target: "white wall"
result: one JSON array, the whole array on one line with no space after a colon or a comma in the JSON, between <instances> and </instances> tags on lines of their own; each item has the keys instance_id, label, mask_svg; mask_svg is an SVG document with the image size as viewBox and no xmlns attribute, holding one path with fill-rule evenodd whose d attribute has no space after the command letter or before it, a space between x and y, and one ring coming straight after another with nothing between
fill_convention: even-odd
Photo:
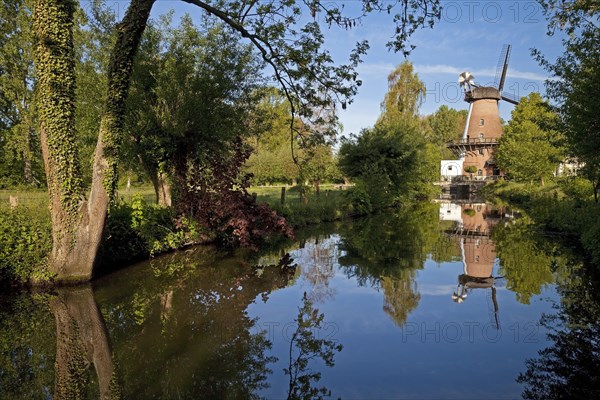
<instances>
[{"instance_id":1,"label":"white wall","mask_svg":"<svg viewBox=\"0 0 600 400\"><path fill-rule=\"evenodd\" d=\"M440 203L440 208L439 215L441 221L454 221L462 223L462 209L461 205L457 204L449 203Z\"/></svg>"},{"instance_id":2,"label":"white wall","mask_svg":"<svg viewBox=\"0 0 600 400\"><path fill-rule=\"evenodd\" d=\"M440 174L442 178L449 178L462 175L463 164L463 160L441 160Z\"/></svg>"}]
</instances>

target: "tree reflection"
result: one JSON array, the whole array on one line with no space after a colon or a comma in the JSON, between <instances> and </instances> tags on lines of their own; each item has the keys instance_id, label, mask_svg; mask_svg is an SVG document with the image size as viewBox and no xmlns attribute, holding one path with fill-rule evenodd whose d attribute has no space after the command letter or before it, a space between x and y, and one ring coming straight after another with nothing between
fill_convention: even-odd
<instances>
[{"instance_id":1,"label":"tree reflection","mask_svg":"<svg viewBox=\"0 0 600 400\"><path fill-rule=\"evenodd\" d=\"M543 317L541 323L549 330L548 339L554 344L538 353L540 357L526 361L527 370L518 377L517 381L526 385L522 396L527 399L589 399L600 398L600 327L600 286L597 270L582 269L573 273L571 280L559 288L562 298L557 314Z\"/></svg>"},{"instance_id":2,"label":"tree reflection","mask_svg":"<svg viewBox=\"0 0 600 400\"><path fill-rule=\"evenodd\" d=\"M505 277L508 288L515 293L517 301L524 304L529 304L531 297L540 293L543 287L553 282L552 267L557 261L554 255L555 251L547 240L542 239L534 230L530 219L526 217L504 224L499 224L493 232L492 236L496 244L496 248L501 267L498 274Z\"/></svg>"},{"instance_id":3,"label":"tree reflection","mask_svg":"<svg viewBox=\"0 0 600 400\"><path fill-rule=\"evenodd\" d=\"M114 399L120 397L120 391L115 376L111 349L109 343L105 324L97 306L90 285L76 288L59 289L57 295L50 300L50 308L54 315L56 324L55 398L60 399L77 399L87 397L87 393L91 390L89 369L93 366L96 374L99 392L97 397L101 399Z\"/></svg>"},{"instance_id":4,"label":"tree reflection","mask_svg":"<svg viewBox=\"0 0 600 400\"><path fill-rule=\"evenodd\" d=\"M127 282L117 283L99 288L98 293L115 347L115 354L123 375L125 398L197 398L200 393L203 398L234 399L243 398L257 398L257 392L268 387L267 378L271 373L269 365L277 360L268 354L272 345L255 320L248 316L247 309L252 302L259 300L266 301L272 291L287 285L296 269L288 255L277 265L266 266L256 269L238 258L223 258L205 249L195 249L186 253L153 260L154 276L130 276Z\"/></svg>"},{"instance_id":5,"label":"tree reflection","mask_svg":"<svg viewBox=\"0 0 600 400\"><path fill-rule=\"evenodd\" d=\"M301 251L294 254L295 259L302 267L302 276L312 285L308 295L311 301L315 303L321 303L333 299L335 295L335 289L329 286L329 282L335 275L335 265L339 257L338 241L334 238L327 236L317 236L313 239L309 239L305 241Z\"/></svg>"},{"instance_id":6,"label":"tree reflection","mask_svg":"<svg viewBox=\"0 0 600 400\"><path fill-rule=\"evenodd\" d=\"M362 221L355 221L348 229L342 230L342 238L341 248L346 254L340 258L340 263L347 276L357 279L360 285L370 285L382 290L384 294L384 310L400 327L404 324L408 316L418 305L420 298L415 279L416 271L422 268L428 256L432 251L440 256L447 255L452 258L451 245L440 229L438 206L430 204L423 204L399 211L397 210L387 212Z\"/></svg>"},{"instance_id":7,"label":"tree reflection","mask_svg":"<svg viewBox=\"0 0 600 400\"><path fill-rule=\"evenodd\" d=\"M46 399L50 397L54 383L54 366L56 338L54 332L54 322L48 308L48 295L38 294L19 294L9 293L8 298L0 298L0 399L12 400L19 399Z\"/></svg>"},{"instance_id":8,"label":"tree reflection","mask_svg":"<svg viewBox=\"0 0 600 400\"><path fill-rule=\"evenodd\" d=\"M288 367L284 369L285 374L289 376L288 400L307 399L321 399L325 396L330 396L331 392L325 387L318 387L314 386L321 378L321 373L312 369L310 365L311 361L321 360L327 367L333 367L335 353L341 351L343 346L335 341L324 338L318 338L317 333L324 330L324 314L320 314L318 309L314 308L311 300L304 293L302 306L299 310L296 320L296 328L290 339L289 352L290 356Z\"/></svg>"},{"instance_id":9,"label":"tree reflection","mask_svg":"<svg viewBox=\"0 0 600 400\"><path fill-rule=\"evenodd\" d=\"M381 278L381 287L384 293L384 304L383 309L394 321L399 326L403 326L408 316L417 306L420 299L420 295L417 290L414 270L406 270L401 273L402 277L385 277Z\"/></svg>"}]
</instances>

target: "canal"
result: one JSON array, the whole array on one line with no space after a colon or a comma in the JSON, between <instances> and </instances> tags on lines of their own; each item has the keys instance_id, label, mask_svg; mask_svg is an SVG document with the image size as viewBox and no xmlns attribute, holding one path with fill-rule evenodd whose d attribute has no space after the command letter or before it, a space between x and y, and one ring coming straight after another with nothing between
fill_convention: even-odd
<instances>
[{"instance_id":1,"label":"canal","mask_svg":"<svg viewBox=\"0 0 600 400\"><path fill-rule=\"evenodd\" d=\"M94 398L155 399L333 398L362 399L507 399L577 393L572 383L597 384L599 321L598 284L590 277L578 254L537 232L530 219L509 208L474 202L427 204L409 210L301 230L295 242L274 244L256 254L245 250L225 251L206 246L158 257L104 277L87 286L0 297L0 399Z\"/></svg>"}]
</instances>

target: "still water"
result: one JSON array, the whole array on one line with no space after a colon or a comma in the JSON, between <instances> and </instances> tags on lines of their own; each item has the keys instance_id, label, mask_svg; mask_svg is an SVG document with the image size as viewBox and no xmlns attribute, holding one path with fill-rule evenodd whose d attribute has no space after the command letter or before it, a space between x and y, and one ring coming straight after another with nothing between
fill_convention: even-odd
<instances>
[{"instance_id":1,"label":"still water","mask_svg":"<svg viewBox=\"0 0 600 400\"><path fill-rule=\"evenodd\" d=\"M586 297L577 290L591 290L579 277L581 265L552 242L536 234L528 218L517 218L510 210L474 203L454 204L446 203L300 231L296 242L277 245L256 254L240 250L231 253L204 246L161 257L131 267L98 280L93 285L44 293L13 295L0 302L0 399L96 398L153 399L335 398L352 399L513 399L525 394L543 397L558 387L544 387L545 382L569 382L562 371L547 365L559 365L566 369L577 363L581 376L597 375L598 353L577 355L562 348L557 335L570 335L573 330L552 328L587 318L588 330L579 331L576 344L597 341L596 303L588 298L590 314L580 318L564 299ZM545 357L537 353L550 348Z\"/></svg>"}]
</instances>

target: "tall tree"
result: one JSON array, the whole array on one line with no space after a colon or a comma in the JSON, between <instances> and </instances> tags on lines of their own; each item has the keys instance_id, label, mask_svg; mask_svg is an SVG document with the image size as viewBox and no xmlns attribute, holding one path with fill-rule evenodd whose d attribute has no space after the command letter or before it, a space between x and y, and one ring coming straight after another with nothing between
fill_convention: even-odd
<instances>
[{"instance_id":1,"label":"tall tree","mask_svg":"<svg viewBox=\"0 0 600 400\"><path fill-rule=\"evenodd\" d=\"M53 233L53 248L49 263L51 271L56 272L58 279L90 279L106 218L109 202L116 189L117 165L125 106L134 56L155 0L132 0L119 27L108 70L107 88L94 158L91 191L87 200L83 188L82 177L74 131L74 108L75 86L73 36L74 15L76 4L73 0L36 0L33 17L36 70L39 81L39 106L42 147L51 202ZM336 102L348 102L360 86L355 69L369 46L366 41L357 43L347 65L336 65L328 51L323 50L325 39L316 15L322 16L322 23L349 29L371 12L391 12L393 6L383 1L363 0L357 17L348 16L341 5L317 1L299 4L295 2L205 2L198 0L183 0L199 7L226 24L243 37L249 40L273 69L276 81L282 86L294 114L310 120L315 107L329 107ZM407 38L422 25L432 26L440 13L439 0L401 0L399 13L393 16L396 31L388 47L408 53ZM315 18L302 26L302 9L307 10Z\"/></svg>"},{"instance_id":2,"label":"tall tree","mask_svg":"<svg viewBox=\"0 0 600 400\"><path fill-rule=\"evenodd\" d=\"M195 26L189 15L184 16L177 27L172 26L171 15L163 16L157 25L148 26L134 70L132 89L128 103L128 132L133 142L131 150L142 163L147 174L154 184L158 204L171 205L171 184L177 184L176 191L184 191L185 180L177 182L175 174L184 179L188 165L201 166L208 159L207 155L228 152L230 143L249 134L248 114L256 102L256 90L261 84L261 73L262 64L251 47L240 43L236 35L226 25L204 17L199 26Z\"/></svg>"},{"instance_id":3,"label":"tall tree","mask_svg":"<svg viewBox=\"0 0 600 400\"><path fill-rule=\"evenodd\" d=\"M580 171L592 182L596 201L600 190L600 117L597 104L597 95L600 91L600 66L598 62L600 58L600 7L596 1L588 0L539 0L548 19L548 34L553 35L556 31L564 33L563 44L564 52L554 61L550 61L538 50L532 51L535 58L555 77L546 82L547 91L551 98L558 103L561 116L565 126L565 131L571 154L586 166Z\"/></svg>"},{"instance_id":4,"label":"tall tree","mask_svg":"<svg viewBox=\"0 0 600 400\"><path fill-rule=\"evenodd\" d=\"M49 261L49 267L59 280L86 280L90 279L103 231L109 203L110 193L114 192L116 181L116 164L124 111L124 105L127 94L133 58L150 12L154 0L133 0L120 26L116 44L111 57L108 75L108 89L95 153L91 192L86 201L85 196L74 126L75 118L75 58L73 40L74 16L77 5L73 0L37 0L34 5L33 28L35 39L34 55L36 72L38 80L38 104L42 149L50 198L53 246Z\"/></svg>"},{"instance_id":5,"label":"tall tree","mask_svg":"<svg viewBox=\"0 0 600 400\"><path fill-rule=\"evenodd\" d=\"M506 128L495 155L499 167L507 172L511 178L521 181L528 181L539 180L543 186L545 178L550 177L558 165L564 158L564 150L562 146L562 135L558 130L559 117L547 102L542 99L539 93L531 93L528 97L522 98L520 103L513 110L511 119Z\"/></svg>"},{"instance_id":6,"label":"tall tree","mask_svg":"<svg viewBox=\"0 0 600 400\"><path fill-rule=\"evenodd\" d=\"M381 105L382 112L378 122L387 123L400 118L415 118L422 103L425 97L426 89L424 82L419 79L418 75L414 70L412 63L406 60L392 71L388 76L388 91Z\"/></svg>"}]
</instances>

